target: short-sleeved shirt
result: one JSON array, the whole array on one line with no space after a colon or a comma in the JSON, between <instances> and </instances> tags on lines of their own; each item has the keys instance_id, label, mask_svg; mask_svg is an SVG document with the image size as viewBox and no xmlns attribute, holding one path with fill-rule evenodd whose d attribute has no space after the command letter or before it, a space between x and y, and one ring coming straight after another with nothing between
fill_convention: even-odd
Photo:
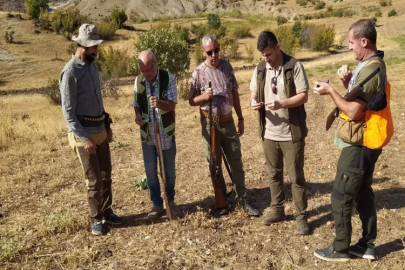
<instances>
[{"instance_id":1,"label":"short-sleeved shirt","mask_svg":"<svg viewBox=\"0 0 405 270\"><path fill-rule=\"evenodd\" d=\"M158 121L161 140L162 150L167 150L171 147L172 143L172 138L167 136L164 132L162 127L160 118L159 109L155 109L157 119ZM169 72L170 80L170 84L167 90L167 99L177 104L177 90L176 81L174 75ZM156 145L156 139L154 131L154 127L153 108L150 106L149 110L150 114L148 122L149 127L149 134L146 143L149 145ZM147 93L147 95L153 93L153 95L157 95L158 91L158 83L159 75L157 78L152 84L146 81L144 76L142 81L145 82ZM134 94L133 107L140 107L136 101L135 94L137 91L137 81L139 77L135 78L134 90Z\"/></svg>"},{"instance_id":2,"label":"short-sleeved shirt","mask_svg":"<svg viewBox=\"0 0 405 270\"><path fill-rule=\"evenodd\" d=\"M104 111L99 74L94 62L86 63L74 55L73 54L71 59L65 66L61 74L60 81L60 88L62 104L62 110L69 132L73 132L75 136L83 142L89 139L89 134L94 134L99 133L105 130L104 124L96 127L83 127L78 120L77 116L101 116Z\"/></svg>"},{"instance_id":3,"label":"short-sleeved shirt","mask_svg":"<svg viewBox=\"0 0 405 270\"><path fill-rule=\"evenodd\" d=\"M189 94L189 98L195 97L201 95L209 85L210 81L213 89L213 97L212 101L213 113L219 116L223 116L232 112L233 102L233 92L238 90L239 87L235 77L233 68L229 62L220 58L218 67L210 67L204 62L199 65L192 73L192 80ZM201 104L201 110L209 111L209 103L208 101Z\"/></svg>"},{"instance_id":4,"label":"short-sleeved shirt","mask_svg":"<svg viewBox=\"0 0 405 270\"><path fill-rule=\"evenodd\" d=\"M289 123L289 116L288 109L281 108L277 110L270 110L266 109L264 138L276 141L288 141L292 140L292 136ZM287 99L284 84L284 69L282 64L277 71L275 70L266 62L266 74L264 94L264 102L266 103L277 100L283 100ZM309 83L304 69L301 63L297 61L293 70L294 78L294 82L296 89L296 93L298 94L309 90ZM257 66L253 74L250 85L250 90L254 93L258 93L257 84ZM272 78L277 77L277 94L273 93L272 86Z\"/></svg>"}]
</instances>

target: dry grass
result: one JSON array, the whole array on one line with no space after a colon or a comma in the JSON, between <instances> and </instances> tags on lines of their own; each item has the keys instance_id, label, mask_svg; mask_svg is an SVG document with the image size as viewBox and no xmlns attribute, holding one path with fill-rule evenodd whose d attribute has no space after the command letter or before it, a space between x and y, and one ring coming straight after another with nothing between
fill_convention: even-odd
<instances>
[{"instance_id":1,"label":"dry grass","mask_svg":"<svg viewBox=\"0 0 405 270\"><path fill-rule=\"evenodd\" d=\"M287 221L266 227L262 225L261 218L250 218L238 207L229 216L217 218L212 212L213 196L208 169L203 153L198 109L189 107L188 102L180 101L176 110L177 173L176 200L185 214L181 219L168 222L164 218L155 222L148 221L146 215L151 207L148 190L135 190L130 184L144 174L139 131L133 120L132 86L123 86L121 99L105 98L105 106L114 118L113 128L115 136L112 146L114 206L116 212L127 220L124 226L111 229L106 236L92 237L87 222L88 206L79 162L68 146L65 126L60 107L52 106L45 97L38 95L21 95L0 97L0 242L0 268L5 269L312 269L351 269L356 268L405 269L405 255L404 251L405 185L404 151L405 145L403 113L405 84L403 80L404 54L392 38L400 34L398 25L405 20L403 16L382 19L383 26L378 28L379 40L389 59L388 72L392 87L392 109L396 133L390 144L385 148L376 166L374 184L378 214L377 262L355 259L343 264L327 263L316 259L312 254L315 249L329 245L334 232L330 207L330 193L340 150L332 146L333 131L325 132L324 127L325 116L334 107L330 99L310 93L307 109L309 133L306 142L305 174L308 182L309 212L313 233L309 236L296 236L290 184L285 174L287 200L286 205ZM46 85L46 75L43 84L37 74L58 75L64 63L49 61L59 49L63 52L65 40L52 34L42 33L37 41L32 40L30 45L3 47L3 40L0 46L16 58L31 58L24 64L18 61L1 62L0 76L5 76L6 83L0 86L0 90L19 88L24 85ZM241 137L243 160L249 197L262 212L270 203L267 175L260 141L257 137L256 115L249 107L249 85L252 69L235 72L240 86L241 103L245 119L245 135ZM330 79L330 83L338 89L340 83L335 74L340 63L353 62L350 52L304 63L311 83L317 79ZM114 44L128 49L136 35L124 38L129 33L123 30ZM360 218L356 214L353 218L353 243L361 236ZM345 18L336 23L337 33L342 36L353 20ZM311 58L319 56L307 51L299 51L298 58ZM40 47L50 36L54 39L46 50ZM243 39L240 44L255 44L255 39ZM6 71L24 69L25 75ZM256 38L261 29L256 27L252 32ZM245 64L242 60L231 64L238 67ZM400 1L393 1L394 8L401 5ZM19 22L29 29L28 21ZM36 54L23 52L29 48Z\"/></svg>"}]
</instances>

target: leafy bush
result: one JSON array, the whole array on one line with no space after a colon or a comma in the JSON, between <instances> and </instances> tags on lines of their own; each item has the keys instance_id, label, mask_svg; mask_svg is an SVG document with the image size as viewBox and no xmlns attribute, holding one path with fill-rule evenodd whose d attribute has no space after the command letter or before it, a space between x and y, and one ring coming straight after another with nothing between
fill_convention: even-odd
<instances>
[{"instance_id":1,"label":"leafy bush","mask_svg":"<svg viewBox=\"0 0 405 270\"><path fill-rule=\"evenodd\" d=\"M44 94L53 105L60 105L61 103L61 95L59 87L59 80L48 77L48 83L46 89L44 90Z\"/></svg>"},{"instance_id":2,"label":"leafy bush","mask_svg":"<svg viewBox=\"0 0 405 270\"><path fill-rule=\"evenodd\" d=\"M219 39L225 36L226 34L226 27L224 26L219 27L221 28L215 29L209 28L208 25L202 24L192 24L191 27L190 31L195 35L196 35L196 42L199 43L204 35L209 34L215 34L217 37Z\"/></svg>"},{"instance_id":3,"label":"leafy bush","mask_svg":"<svg viewBox=\"0 0 405 270\"><path fill-rule=\"evenodd\" d=\"M180 40L184 40L185 42L189 42L189 33L190 29L186 27L184 27L180 25L176 25L172 28L178 33L178 37Z\"/></svg>"},{"instance_id":4,"label":"leafy bush","mask_svg":"<svg viewBox=\"0 0 405 270\"><path fill-rule=\"evenodd\" d=\"M280 16L276 16L276 21L278 26L284 24L288 22L288 19L286 17L282 16L278 15Z\"/></svg>"},{"instance_id":5,"label":"leafy bush","mask_svg":"<svg viewBox=\"0 0 405 270\"><path fill-rule=\"evenodd\" d=\"M25 0L24 4L26 7L26 12L29 17L29 18L34 19L38 18L41 12L46 11L50 7L48 6L49 0Z\"/></svg>"},{"instance_id":6,"label":"leafy bush","mask_svg":"<svg viewBox=\"0 0 405 270\"><path fill-rule=\"evenodd\" d=\"M245 49L247 57L246 58L246 62L251 63L254 61L254 47L252 45L246 46L248 45L245 45Z\"/></svg>"},{"instance_id":7,"label":"leafy bush","mask_svg":"<svg viewBox=\"0 0 405 270\"><path fill-rule=\"evenodd\" d=\"M107 40L111 39L114 35L117 29L117 26L115 22L113 21L102 21L96 25L98 29L99 34L102 40Z\"/></svg>"},{"instance_id":8,"label":"leafy bush","mask_svg":"<svg viewBox=\"0 0 405 270\"><path fill-rule=\"evenodd\" d=\"M8 43L13 43L14 41L14 37L15 31L13 30L6 30L5 33L5 41Z\"/></svg>"},{"instance_id":9,"label":"leafy bush","mask_svg":"<svg viewBox=\"0 0 405 270\"><path fill-rule=\"evenodd\" d=\"M318 26L309 26L308 29L312 29L310 31L310 47L312 50L319 51L325 51L329 49L332 45L334 41L335 35L335 31L334 26L317 25Z\"/></svg>"},{"instance_id":10,"label":"leafy bush","mask_svg":"<svg viewBox=\"0 0 405 270\"><path fill-rule=\"evenodd\" d=\"M238 9L234 9L228 13L229 16L235 18L242 18L242 16L243 16L241 11Z\"/></svg>"},{"instance_id":11,"label":"leafy bush","mask_svg":"<svg viewBox=\"0 0 405 270\"><path fill-rule=\"evenodd\" d=\"M377 18L376 17L372 17L370 20L374 26L376 26L377 20Z\"/></svg>"},{"instance_id":12,"label":"leafy bush","mask_svg":"<svg viewBox=\"0 0 405 270\"><path fill-rule=\"evenodd\" d=\"M102 81L107 81L113 79L117 79L121 77L124 77L128 75L127 71L128 65L128 57L126 51L122 51L113 49L111 45L108 48L100 50L95 62L97 66L100 73L100 77L102 78Z\"/></svg>"},{"instance_id":13,"label":"leafy bush","mask_svg":"<svg viewBox=\"0 0 405 270\"><path fill-rule=\"evenodd\" d=\"M324 8L325 6L325 2L324 1L320 1L316 3L315 6L315 10L319 10Z\"/></svg>"},{"instance_id":14,"label":"leafy bush","mask_svg":"<svg viewBox=\"0 0 405 270\"><path fill-rule=\"evenodd\" d=\"M197 66L204 61L205 61L205 57L203 53L202 52L202 46L199 42L197 45L196 43L194 54L195 62Z\"/></svg>"},{"instance_id":15,"label":"leafy bush","mask_svg":"<svg viewBox=\"0 0 405 270\"><path fill-rule=\"evenodd\" d=\"M308 1L306 0L296 0L296 3L301 6L306 6Z\"/></svg>"},{"instance_id":16,"label":"leafy bush","mask_svg":"<svg viewBox=\"0 0 405 270\"><path fill-rule=\"evenodd\" d=\"M68 46L66 50L69 55L75 54L76 51L78 46L78 43L74 42L71 42Z\"/></svg>"},{"instance_id":17,"label":"leafy bush","mask_svg":"<svg viewBox=\"0 0 405 270\"><path fill-rule=\"evenodd\" d=\"M148 189L148 184L146 175L142 175L139 179L137 179L129 184L137 190L144 190Z\"/></svg>"},{"instance_id":18,"label":"leafy bush","mask_svg":"<svg viewBox=\"0 0 405 270\"><path fill-rule=\"evenodd\" d=\"M253 37L253 36L250 31L252 30L247 26L243 24L243 25L238 26L233 32L233 37L237 39L240 39Z\"/></svg>"},{"instance_id":19,"label":"leafy bush","mask_svg":"<svg viewBox=\"0 0 405 270\"><path fill-rule=\"evenodd\" d=\"M220 41L221 47L221 58L224 59L230 60L231 59L236 60L240 58L240 54L238 50L239 50L239 46L236 39L228 38L230 37L225 37Z\"/></svg>"},{"instance_id":20,"label":"leafy bush","mask_svg":"<svg viewBox=\"0 0 405 270\"><path fill-rule=\"evenodd\" d=\"M188 47L185 41L180 39L176 30L170 27L170 25L164 24L159 24L161 25L154 26L148 31L140 34L135 46L138 52L134 56L134 61L137 61L138 53L144 50L150 49L155 55L157 61L160 68L167 70L177 76L183 74L190 67L190 59Z\"/></svg>"},{"instance_id":21,"label":"leafy bush","mask_svg":"<svg viewBox=\"0 0 405 270\"><path fill-rule=\"evenodd\" d=\"M379 0L379 2L380 6L384 7L387 6L391 6L392 4L391 0Z\"/></svg>"},{"instance_id":22,"label":"leafy bush","mask_svg":"<svg viewBox=\"0 0 405 270\"><path fill-rule=\"evenodd\" d=\"M114 8L111 12L111 18L115 23L118 29L121 29L123 25L128 19L127 15L126 14L124 9L122 9Z\"/></svg>"},{"instance_id":23,"label":"leafy bush","mask_svg":"<svg viewBox=\"0 0 405 270\"><path fill-rule=\"evenodd\" d=\"M290 26L281 26L274 30L273 32L276 36L281 49L286 53L292 55L294 55L297 45L298 45L297 40L294 34L293 35L292 27Z\"/></svg>"},{"instance_id":24,"label":"leafy bush","mask_svg":"<svg viewBox=\"0 0 405 270\"><path fill-rule=\"evenodd\" d=\"M397 16L397 11L396 13L395 9L393 9L388 13L388 17Z\"/></svg>"},{"instance_id":25,"label":"leafy bush","mask_svg":"<svg viewBox=\"0 0 405 270\"><path fill-rule=\"evenodd\" d=\"M207 18L208 20L207 24L209 28L214 29L219 29L221 27L221 23L220 16L217 14L208 14Z\"/></svg>"}]
</instances>

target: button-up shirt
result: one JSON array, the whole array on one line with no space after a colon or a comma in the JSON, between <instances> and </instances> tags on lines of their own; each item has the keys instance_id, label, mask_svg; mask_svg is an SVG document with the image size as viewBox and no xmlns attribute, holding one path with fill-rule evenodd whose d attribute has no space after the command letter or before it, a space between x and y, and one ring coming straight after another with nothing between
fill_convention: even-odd
<instances>
[{"instance_id":1,"label":"button-up shirt","mask_svg":"<svg viewBox=\"0 0 405 270\"><path fill-rule=\"evenodd\" d=\"M158 108L153 109L148 102L149 106L150 106L149 111L150 112L149 119L147 119L149 127L148 137L146 141L147 145L156 145L156 138L154 128L154 123L153 110L155 110L155 112L159 127L159 131L161 139L162 150L167 150L171 147L172 143L172 138L167 136L163 131L163 129ZM167 99L177 104L177 88L175 78L173 74L169 73L170 80L170 84L167 90ZM143 76L142 82L145 82L147 93L147 95L151 95L158 96L158 85L159 75L157 75L157 79L152 83L147 82ZM138 76L135 81L134 88L134 93L138 92L137 91L137 84ZM133 105L135 107L140 107L136 100L134 94L134 98Z\"/></svg>"},{"instance_id":2,"label":"button-up shirt","mask_svg":"<svg viewBox=\"0 0 405 270\"><path fill-rule=\"evenodd\" d=\"M60 81L60 86L62 105L62 111L68 127L69 131L75 133L73 134L83 142L89 139L89 134L101 133L106 128L103 124L97 127L83 127L78 120L77 115L84 116L101 116L104 110L101 92L100 80L97 68L93 62L89 63L85 63L74 55L73 55L71 60L66 64L61 74Z\"/></svg>"}]
</instances>

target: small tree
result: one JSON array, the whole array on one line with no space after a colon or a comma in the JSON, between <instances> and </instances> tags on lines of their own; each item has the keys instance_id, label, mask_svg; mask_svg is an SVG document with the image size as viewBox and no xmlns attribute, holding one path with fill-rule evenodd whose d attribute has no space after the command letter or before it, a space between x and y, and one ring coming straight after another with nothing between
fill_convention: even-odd
<instances>
[{"instance_id":1,"label":"small tree","mask_svg":"<svg viewBox=\"0 0 405 270\"><path fill-rule=\"evenodd\" d=\"M209 28L215 29L219 29L221 27L221 23L220 16L217 14L208 14L207 18L208 20L208 22L207 23Z\"/></svg>"},{"instance_id":2,"label":"small tree","mask_svg":"<svg viewBox=\"0 0 405 270\"><path fill-rule=\"evenodd\" d=\"M111 14L111 18L115 23L117 25L118 29L121 29L123 25L128 19L128 18L126 14L124 9L120 9L116 8L112 10Z\"/></svg>"},{"instance_id":3,"label":"small tree","mask_svg":"<svg viewBox=\"0 0 405 270\"><path fill-rule=\"evenodd\" d=\"M135 46L138 52L134 56L134 60L136 63L139 52L149 49L154 53L160 69L161 68L167 70L177 76L183 75L190 65L190 57L187 43L179 37L178 33L169 24L165 23L152 27L148 32L140 33L138 40L135 44Z\"/></svg>"},{"instance_id":4,"label":"small tree","mask_svg":"<svg viewBox=\"0 0 405 270\"><path fill-rule=\"evenodd\" d=\"M45 11L50 7L48 6L49 0L25 0L24 4L26 7L26 12L29 17L29 18L33 18L37 19L42 11Z\"/></svg>"}]
</instances>

